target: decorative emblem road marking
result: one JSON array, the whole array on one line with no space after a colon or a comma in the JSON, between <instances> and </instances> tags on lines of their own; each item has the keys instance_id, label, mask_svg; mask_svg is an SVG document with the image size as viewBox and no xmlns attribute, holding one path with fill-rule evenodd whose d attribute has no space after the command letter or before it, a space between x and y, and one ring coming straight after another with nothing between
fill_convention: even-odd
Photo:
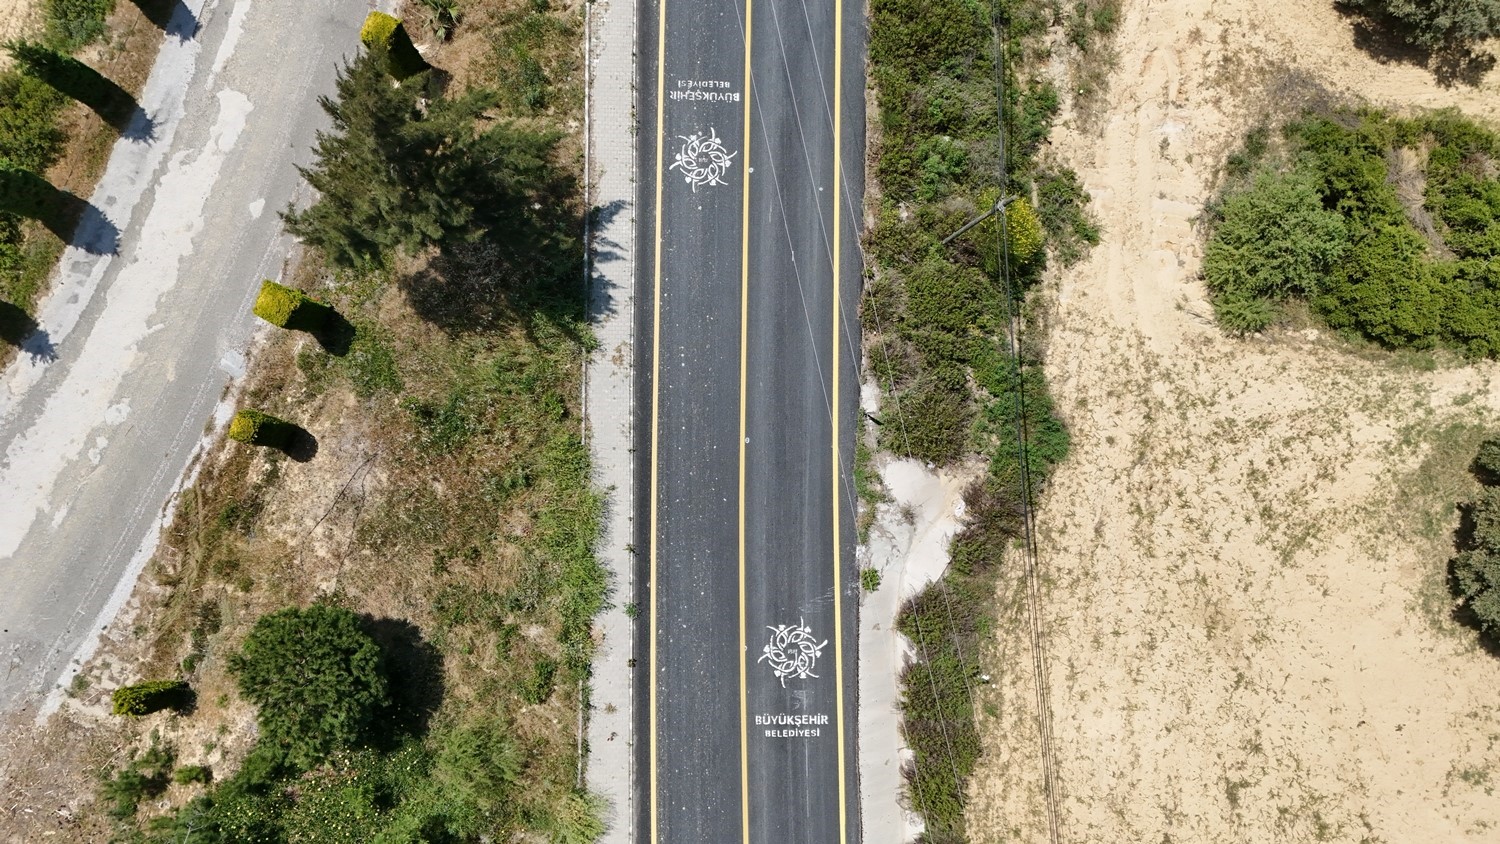
<instances>
[{"instance_id":1,"label":"decorative emblem road marking","mask_svg":"<svg viewBox=\"0 0 1500 844\"><path fill-rule=\"evenodd\" d=\"M675 160L669 169L680 169L687 183L691 185L694 192L699 185L726 185L722 178L732 163L732 159L737 153L728 152L717 135L715 129L711 128L707 134L696 133L679 137L684 143L675 156Z\"/></svg>"},{"instance_id":2,"label":"decorative emblem road marking","mask_svg":"<svg viewBox=\"0 0 1500 844\"><path fill-rule=\"evenodd\" d=\"M763 648L763 654L756 662L767 661L784 688L787 677L801 679L818 677L812 670L823 648L828 644L827 639L820 643L816 642L811 630L802 619L798 625L780 625L767 627L772 633L770 640Z\"/></svg>"}]
</instances>

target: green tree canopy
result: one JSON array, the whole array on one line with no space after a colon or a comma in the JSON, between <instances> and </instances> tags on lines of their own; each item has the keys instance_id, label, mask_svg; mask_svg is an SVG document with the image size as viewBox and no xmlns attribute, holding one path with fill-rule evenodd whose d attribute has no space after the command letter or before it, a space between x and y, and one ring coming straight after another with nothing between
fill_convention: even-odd
<instances>
[{"instance_id":1,"label":"green tree canopy","mask_svg":"<svg viewBox=\"0 0 1500 844\"><path fill-rule=\"evenodd\" d=\"M472 238L488 228L503 226L514 234L530 226L533 197L551 177L547 162L555 137L500 123L481 125L482 116L495 99L492 93L476 90L455 99L442 98L426 101L419 85L393 85L385 72L384 58L378 49L363 53L338 74L336 98L323 98L320 103L333 122L332 131L318 133L315 165L300 170L321 197L303 212L289 209L283 214L288 230L323 249L337 265L358 266L379 262L396 250L409 252Z\"/></svg>"},{"instance_id":2,"label":"green tree canopy","mask_svg":"<svg viewBox=\"0 0 1500 844\"><path fill-rule=\"evenodd\" d=\"M367 740L374 717L389 703L380 647L361 629L355 615L348 610L319 603L305 609L289 608L260 617L238 653L231 656L230 669L237 675L241 693L259 707L258 718L262 743L282 751L289 763L306 769L339 749L356 746Z\"/></svg>"}]
</instances>

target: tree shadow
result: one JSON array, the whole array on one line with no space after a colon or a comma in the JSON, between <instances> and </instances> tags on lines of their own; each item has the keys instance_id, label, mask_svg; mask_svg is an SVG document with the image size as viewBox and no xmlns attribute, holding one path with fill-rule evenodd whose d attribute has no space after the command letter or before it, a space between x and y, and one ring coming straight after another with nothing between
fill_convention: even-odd
<instances>
[{"instance_id":1,"label":"tree shadow","mask_svg":"<svg viewBox=\"0 0 1500 844\"><path fill-rule=\"evenodd\" d=\"M89 108L124 137L133 140L149 140L155 136L155 122L140 106L132 95L122 87L90 66L77 59L37 45L21 42L7 46L23 71Z\"/></svg>"},{"instance_id":2,"label":"tree shadow","mask_svg":"<svg viewBox=\"0 0 1500 844\"><path fill-rule=\"evenodd\" d=\"M0 341L17 348L37 362L50 362L57 359L57 354L48 334L25 310L11 303L0 300Z\"/></svg>"},{"instance_id":3,"label":"tree shadow","mask_svg":"<svg viewBox=\"0 0 1500 844\"><path fill-rule=\"evenodd\" d=\"M406 619L376 618L366 615L361 617L361 627L381 648L385 663L385 672L390 690L391 704L383 729L377 737L377 743L395 745L407 736L417 736L426 732L431 718L441 705L444 694L441 656L434 646L425 640L420 629Z\"/></svg>"},{"instance_id":4,"label":"tree shadow","mask_svg":"<svg viewBox=\"0 0 1500 844\"><path fill-rule=\"evenodd\" d=\"M524 249L482 240L448 248L430 262L427 267L400 280L413 311L451 336L491 330L508 323L529 326L538 319L572 337L582 340L581 323L585 316L582 253L576 238L553 237Z\"/></svg>"},{"instance_id":5,"label":"tree shadow","mask_svg":"<svg viewBox=\"0 0 1500 844\"><path fill-rule=\"evenodd\" d=\"M1408 64L1428 70L1442 87L1478 86L1486 74L1496 66L1496 56L1476 51L1468 46L1456 45L1435 50L1420 47L1408 42L1402 22L1388 16L1358 8L1335 3L1335 9L1350 22L1355 46L1381 64Z\"/></svg>"},{"instance_id":6,"label":"tree shadow","mask_svg":"<svg viewBox=\"0 0 1500 844\"><path fill-rule=\"evenodd\" d=\"M622 213L630 204L624 200L617 200L592 209L589 230L592 243L588 244L588 274L587 309L589 317L599 317L615 315L620 310L614 294L616 286L611 280L614 276L611 266L623 260L622 246L601 234L602 230Z\"/></svg>"},{"instance_id":7,"label":"tree shadow","mask_svg":"<svg viewBox=\"0 0 1500 844\"><path fill-rule=\"evenodd\" d=\"M93 254L112 255L118 253L119 229L96 206L70 192L57 188L38 175L26 170L0 168L0 209L38 221L65 243Z\"/></svg>"},{"instance_id":8,"label":"tree shadow","mask_svg":"<svg viewBox=\"0 0 1500 844\"><path fill-rule=\"evenodd\" d=\"M149 21L168 36L177 38L181 41L186 41L196 36L200 23L191 9L181 0L130 0Z\"/></svg>"}]
</instances>

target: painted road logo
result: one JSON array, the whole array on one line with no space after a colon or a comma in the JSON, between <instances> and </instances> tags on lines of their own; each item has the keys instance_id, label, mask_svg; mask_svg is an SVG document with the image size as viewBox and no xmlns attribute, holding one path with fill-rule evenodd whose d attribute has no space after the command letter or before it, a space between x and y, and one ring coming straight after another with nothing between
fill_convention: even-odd
<instances>
[{"instance_id":1,"label":"painted road logo","mask_svg":"<svg viewBox=\"0 0 1500 844\"><path fill-rule=\"evenodd\" d=\"M819 677L812 672L824 647L828 644L827 639L819 644L804 620L799 620L799 625L780 625L768 627L772 634L769 642L764 646L762 655L756 662L767 662L775 675L785 688L787 678L802 679Z\"/></svg>"},{"instance_id":2,"label":"painted road logo","mask_svg":"<svg viewBox=\"0 0 1500 844\"><path fill-rule=\"evenodd\" d=\"M698 186L726 185L722 178L732 164L732 159L737 153L727 151L714 128L705 133L695 133L678 138L684 142L675 156L675 160L669 169L679 170L683 173L685 181L691 185L695 193Z\"/></svg>"}]
</instances>

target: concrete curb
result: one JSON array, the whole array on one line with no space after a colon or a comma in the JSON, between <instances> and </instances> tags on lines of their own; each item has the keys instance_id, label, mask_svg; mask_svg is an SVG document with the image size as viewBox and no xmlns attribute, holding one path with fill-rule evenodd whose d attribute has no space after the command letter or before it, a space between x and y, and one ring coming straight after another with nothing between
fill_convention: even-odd
<instances>
[{"instance_id":1,"label":"concrete curb","mask_svg":"<svg viewBox=\"0 0 1500 844\"><path fill-rule=\"evenodd\" d=\"M584 378L584 412L595 483L605 494L605 513L596 554L610 575L612 606L596 618L596 648L587 731L586 787L603 800L606 831L600 844L631 844L635 836L632 662L635 624L627 610L635 602L633 546L634 482L633 340L635 215L635 3L631 0L601 0L586 4L585 182L590 215L587 231L587 308L599 345L586 366Z\"/></svg>"}]
</instances>

